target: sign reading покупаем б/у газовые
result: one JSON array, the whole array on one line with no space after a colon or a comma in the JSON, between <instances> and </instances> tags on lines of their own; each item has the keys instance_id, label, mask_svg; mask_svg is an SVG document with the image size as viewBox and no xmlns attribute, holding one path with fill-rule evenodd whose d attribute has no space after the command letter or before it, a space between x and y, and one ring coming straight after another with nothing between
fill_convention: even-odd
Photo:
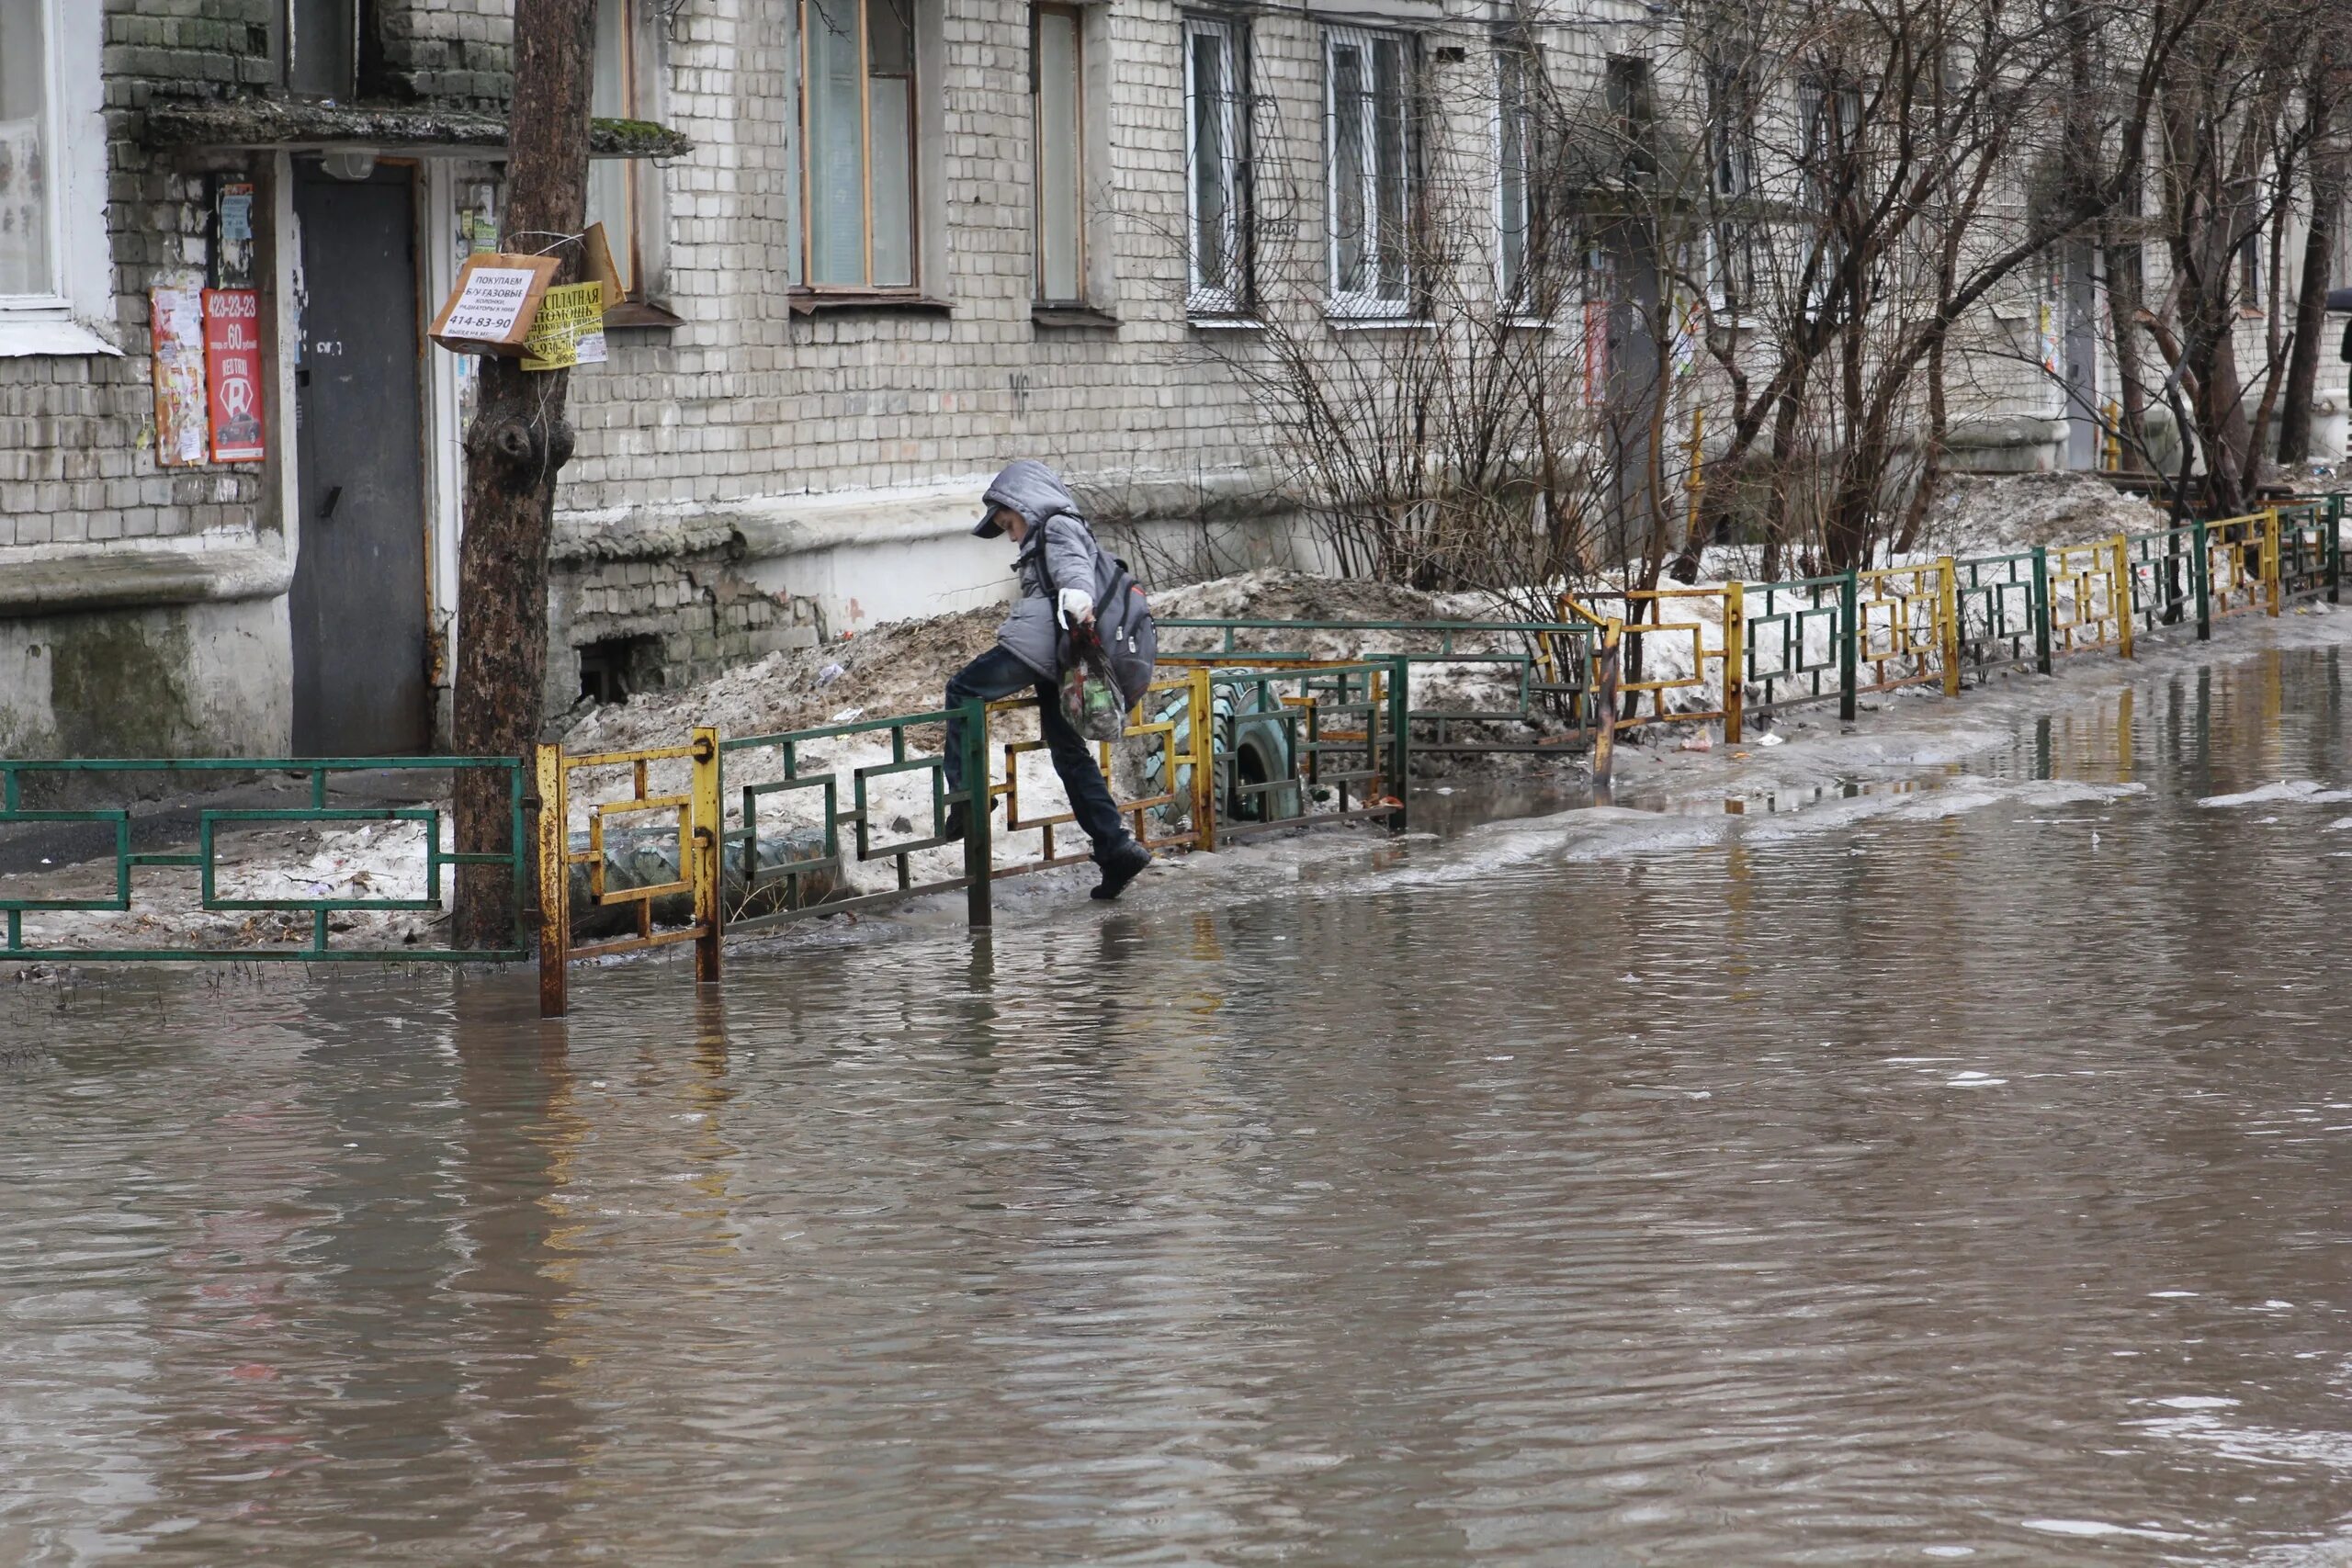
<instances>
[{"instance_id":1,"label":"sign reading \u043f\u043e\u043a\u0443\u043f\u0430\u0435\u043c \u0431/\u0443 \u0433\u0430\u0437\u043e\u0432\u044b\u0435","mask_svg":"<svg viewBox=\"0 0 2352 1568\"><path fill-rule=\"evenodd\" d=\"M553 257L486 253L469 257L462 266L456 286L429 333L435 342L455 352L512 356L521 355L534 320L560 264Z\"/></svg>"},{"instance_id":2,"label":"sign reading \u043f\u043e\u043a\u0443\u043f\u0430\u0435\u043c \u0431/\u0443 \u0433\u0430\u0437\u043e\u0432\u044b\u0435","mask_svg":"<svg viewBox=\"0 0 2352 1568\"><path fill-rule=\"evenodd\" d=\"M548 289L530 330L520 368L527 372L549 371L607 362L607 352L602 318L606 306L603 284L593 281Z\"/></svg>"}]
</instances>

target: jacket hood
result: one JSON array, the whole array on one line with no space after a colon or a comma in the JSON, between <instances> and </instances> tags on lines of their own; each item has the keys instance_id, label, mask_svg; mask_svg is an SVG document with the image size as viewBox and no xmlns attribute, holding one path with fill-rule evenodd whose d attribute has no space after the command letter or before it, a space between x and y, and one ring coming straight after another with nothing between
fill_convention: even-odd
<instances>
[{"instance_id":1,"label":"jacket hood","mask_svg":"<svg viewBox=\"0 0 2352 1568\"><path fill-rule=\"evenodd\" d=\"M997 507L1006 507L1020 514L1033 531L1041 529L1047 519L1057 514L1080 515L1078 501L1063 480L1047 465L1034 459L1019 459L1004 467L983 495L983 516L972 531L979 537L996 537L1003 532L991 519Z\"/></svg>"}]
</instances>

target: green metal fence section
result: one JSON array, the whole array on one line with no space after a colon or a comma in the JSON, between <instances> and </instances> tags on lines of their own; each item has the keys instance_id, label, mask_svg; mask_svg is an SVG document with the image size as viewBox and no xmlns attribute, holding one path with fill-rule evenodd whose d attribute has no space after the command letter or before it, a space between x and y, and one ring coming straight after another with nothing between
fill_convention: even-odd
<instances>
[{"instance_id":1,"label":"green metal fence section","mask_svg":"<svg viewBox=\"0 0 2352 1568\"><path fill-rule=\"evenodd\" d=\"M21 823L95 825L113 838L111 887L103 897L0 897L6 931L0 959L65 962L206 962L416 963L512 962L526 955L520 946L477 950L335 946L331 919L337 914L433 910L444 908L444 868L482 864L504 869L519 912L531 869L531 843L525 832L526 765L518 758L401 757L360 759L117 759L0 761L0 827ZM220 891L219 859L222 829L288 826L349 827L372 823L403 823L422 829L424 894L422 897L229 897ZM28 943L24 930L27 914L130 913L138 873L193 870L198 879L198 908L207 913L308 915L309 940L303 945L90 948ZM308 775L311 804L298 807L201 809L198 816L196 850L135 851L134 819L130 808L49 809L24 807L26 784L34 781L90 781L106 774L223 779L275 773ZM503 773L509 807L507 850L465 850L443 844L441 813L435 806L331 806L329 781L337 774L483 772Z\"/></svg>"},{"instance_id":2,"label":"green metal fence section","mask_svg":"<svg viewBox=\"0 0 2352 1568\"><path fill-rule=\"evenodd\" d=\"M1742 676L1749 691L1745 712L1762 715L1832 698L1846 697L1853 682L1852 646L1846 630L1854 625L1856 581L1852 573L1747 585L1745 594L1746 631Z\"/></svg>"},{"instance_id":3,"label":"green metal fence section","mask_svg":"<svg viewBox=\"0 0 2352 1568\"><path fill-rule=\"evenodd\" d=\"M745 867L746 906L770 905L760 913L728 916L728 934L746 933L802 919L892 904L922 895L967 891L970 923L989 924L989 812L967 808L962 836L948 833L950 808L986 800L989 774L986 705L973 703L957 711L942 710L721 740L721 798L734 824L721 830L722 846L737 846ZM807 854L771 864L761 864L762 812L766 803L808 791L818 795L820 839ZM916 773L928 779L928 823L911 837L883 840L873 799L875 780ZM830 893L845 870L842 828L850 828L854 862L893 862L894 888L842 897ZM804 767L804 751L819 744L841 745L862 737L880 738L889 748L887 761ZM949 789L944 753L913 747L912 730L944 727L952 716L961 727L963 788ZM963 859L958 875L918 882L910 861L916 852L960 844ZM730 785L726 767L737 758L739 781L752 754L766 753L775 764L775 777ZM809 897L812 883L821 875L829 885L826 896Z\"/></svg>"},{"instance_id":4,"label":"green metal fence section","mask_svg":"<svg viewBox=\"0 0 2352 1568\"><path fill-rule=\"evenodd\" d=\"M1243 779L1238 751L1218 746L1211 761L1217 775L1216 838L1222 841L1263 832L1345 820L1380 819L1399 832L1407 826L1412 731L1411 687L1413 655L1393 654L1355 660L1211 667L1208 682L1250 699L1237 705L1285 729L1287 771L1265 779ZM1315 803L1300 817L1258 807L1259 803L1283 799ZM1204 656L1168 655L1181 664Z\"/></svg>"},{"instance_id":5,"label":"green metal fence section","mask_svg":"<svg viewBox=\"0 0 2352 1568\"><path fill-rule=\"evenodd\" d=\"M1414 706L1409 717L1421 733L1413 743L1427 752L1451 754L1545 752L1571 748L1592 739L1600 721L1593 675L1600 628L1577 622L1506 619L1457 621L1170 618L1159 620L1163 660L1216 654L1300 660L1317 658L1312 640L1322 637L1349 642L1338 659L1402 659L1420 671L1492 671L1502 690L1498 702L1484 705L1430 704ZM1498 739L1485 732L1511 725L1536 731L1530 738ZM1373 640L1414 645L1393 650L1364 646ZM1174 646L1199 641L1207 647Z\"/></svg>"},{"instance_id":6,"label":"green metal fence section","mask_svg":"<svg viewBox=\"0 0 2352 1568\"><path fill-rule=\"evenodd\" d=\"M1996 556L1959 559L1954 562L1958 657L1962 669L1973 671L1980 682L1992 672L2031 663L2046 667L2050 653L2051 588L2044 552L2030 550Z\"/></svg>"},{"instance_id":7,"label":"green metal fence section","mask_svg":"<svg viewBox=\"0 0 2352 1568\"><path fill-rule=\"evenodd\" d=\"M2339 524L2342 500L2339 494L2321 501L2278 508L2277 576L2281 593L2290 598L2335 590L2340 559Z\"/></svg>"}]
</instances>

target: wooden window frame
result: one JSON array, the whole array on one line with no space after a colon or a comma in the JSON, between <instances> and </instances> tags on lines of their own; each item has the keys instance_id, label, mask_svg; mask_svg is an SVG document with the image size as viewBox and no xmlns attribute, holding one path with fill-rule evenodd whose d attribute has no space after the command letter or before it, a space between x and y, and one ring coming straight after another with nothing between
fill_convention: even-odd
<instances>
[{"instance_id":1,"label":"wooden window frame","mask_svg":"<svg viewBox=\"0 0 2352 1568\"><path fill-rule=\"evenodd\" d=\"M888 0L843 0L857 6L862 188L864 284L816 284L815 210L813 195L808 45L810 0L796 0L798 132L800 142L800 280L790 292L814 301L909 301L935 305L923 297L923 181L920 152L921 39L919 0L908 0L907 138L910 283L879 287L874 284L873 130L870 84L876 74L872 66L869 6Z\"/></svg>"}]
</instances>

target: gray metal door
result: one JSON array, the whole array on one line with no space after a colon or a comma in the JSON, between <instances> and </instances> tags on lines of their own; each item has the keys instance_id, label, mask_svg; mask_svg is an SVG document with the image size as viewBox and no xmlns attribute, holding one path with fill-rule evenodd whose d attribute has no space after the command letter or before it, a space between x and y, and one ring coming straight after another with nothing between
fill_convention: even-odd
<instances>
[{"instance_id":1,"label":"gray metal door","mask_svg":"<svg viewBox=\"0 0 2352 1568\"><path fill-rule=\"evenodd\" d=\"M1611 225L1603 241L1610 259L1609 369L1606 414L1612 474L1612 499L1625 554L1639 553L1652 521L1653 499L1651 486L1653 420L1657 416L1661 370L1658 339L1660 281L1654 245L1645 231L1631 221Z\"/></svg>"},{"instance_id":2,"label":"gray metal door","mask_svg":"<svg viewBox=\"0 0 2352 1568\"><path fill-rule=\"evenodd\" d=\"M305 288L296 399L299 425L299 546L291 595L294 747L305 756L352 756L420 751L429 744L427 568L413 179L410 169L380 166L368 181L334 180L313 164L296 164L295 192Z\"/></svg>"}]
</instances>

